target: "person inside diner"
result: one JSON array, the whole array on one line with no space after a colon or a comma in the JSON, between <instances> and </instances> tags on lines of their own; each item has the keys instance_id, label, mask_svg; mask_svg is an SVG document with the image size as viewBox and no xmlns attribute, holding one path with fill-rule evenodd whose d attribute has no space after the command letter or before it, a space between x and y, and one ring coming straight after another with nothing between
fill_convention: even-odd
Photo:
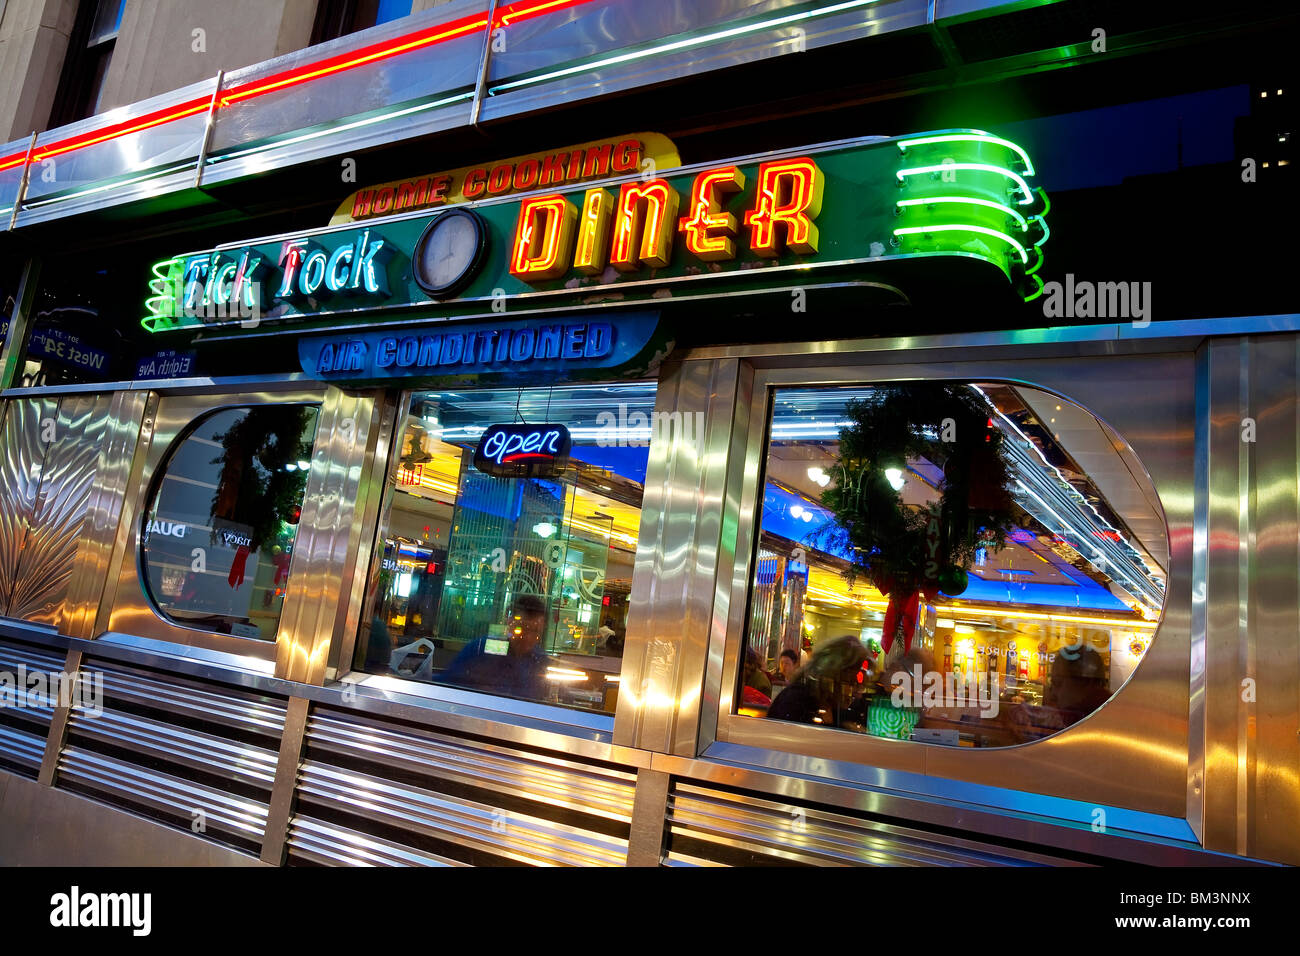
<instances>
[{"instance_id":1,"label":"person inside diner","mask_svg":"<svg viewBox=\"0 0 1300 956\"><path fill-rule=\"evenodd\" d=\"M540 644L546 622L545 605L537 595L523 594L515 598L507 621L505 638L481 637L466 645L439 678L440 681L468 688L535 700L546 699L548 689L545 677L548 658Z\"/></svg>"}]
</instances>

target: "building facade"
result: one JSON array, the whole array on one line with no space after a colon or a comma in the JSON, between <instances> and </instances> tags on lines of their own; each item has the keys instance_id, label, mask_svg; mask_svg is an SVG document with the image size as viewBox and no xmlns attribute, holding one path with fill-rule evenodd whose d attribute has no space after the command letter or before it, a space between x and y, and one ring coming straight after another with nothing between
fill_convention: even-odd
<instances>
[{"instance_id":1,"label":"building facade","mask_svg":"<svg viewBox=\"0 0 1300 956\"><path fill-rule=\"evenodd\" d=\"M1208 4L856 2L627 3L622 0L199 3L10 0L0 6L0 417L4 480L0 519L0 862L11 863L644 865L1300 862L1300 394L1300 316L1285 277L1296 248L1280 211L1294 202L1289 7L1265 2L1229 15Z\"/></svg>"}]
</instances>

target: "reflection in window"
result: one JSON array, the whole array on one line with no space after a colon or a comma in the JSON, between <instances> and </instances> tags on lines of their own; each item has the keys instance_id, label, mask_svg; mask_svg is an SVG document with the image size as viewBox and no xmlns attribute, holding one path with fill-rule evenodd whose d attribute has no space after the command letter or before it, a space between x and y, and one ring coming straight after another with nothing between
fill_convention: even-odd
<instances>
[{"instance_id":1,"label":"reflection in window","mask_svg":"<svg viewBox=\"0 0 1300 956\"><path fill-rule=\"evenodd\" d=\"M1005 746L1039 739L1087 717L1121 688L1148 649L1164 600L1167 548L1162 514L1142 467L1120 437L1079 406L1025 386L910 383L896 385L783 389L776 391L747 631L738 678L737 712L747 715L829 726L870 735L958 746Z\"/></svg>"},{"instance_id":2,"label":"reflection in window","mask_svg":"<svg viewBox=\"0 0 1300 956\"><path fill-rule=\"evenodd\" d=\"M654 384L609 386L562 386L540 389L416 393L403 432L391 512L380 539L378 584L358 644L358 668L520 698L612 713L615 707L655 397ZM515 422L564 424L573 445L567 465L555 476L531 478L495 477L476 470L472 463L479 436L491 425Z\"/></svg>"},{"instance_id":3,"label":"reflection in window","mask_svg":"<svg viewBox=\"0 0 1300 956\"><path fill-rule=\"evenodd\" d=\"M181 625L243 637L275 640L308 476L319 409L304 405L266 405L225 409L206 416L186 435L177 441L160 472L142 527L142 561L147 592L165 619Z\"/></svg>"}]
</instances>

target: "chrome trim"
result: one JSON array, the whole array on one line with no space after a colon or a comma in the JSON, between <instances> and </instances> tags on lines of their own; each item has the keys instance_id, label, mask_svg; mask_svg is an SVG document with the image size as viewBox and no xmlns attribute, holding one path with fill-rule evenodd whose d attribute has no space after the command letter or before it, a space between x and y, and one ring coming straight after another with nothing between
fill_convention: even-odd
<instances>
[{"instance_id":1,"label":"chrome trim","mask_svg":"<svg viewBox=\"0 0 1300 956\"><path fill-rule=\"evenodd\" d=\"M1080 343L1098 343L1097 354L1119 354L1112 350L1122 348L1124 353L1168 349L1191 352L1202 338L1300 331L1300 313L1153 322L1140 329L1130 324L1062 326L1046 328L870 338L847 340L697 347L678 352L680 359L743 358L762 368L781 358L822 358L831 354L845 359L855 353L879 353L897 351L954 350L954 355L976 347L1006 349L1006 353L993 353L995 357L1061 353L1059 346Z\"/></svg>"},{"instance_id":2,"label":"chrome trim","mask_svg":"<svg viewBox=\"0 0 1300 956\"><path fill-rule=\"evenodd\" d=\"M274 781L268 805L268 819L260 856L263 862L281 865L284 859L288 819L291 813L298 769L301 759L310 702L302 697L293 697L288 701L274 774Z\"/></svg>"},{"instance_id":3,"label":"chrome trim","mask_svg":"<svg viewBox=\"0 0 1300 956\"><path fill-rule=\"evenodd\" d=\"M33 778L40 768L45 750L45 737L0 724L0 761L7 761L31 772Z\"/></svg>"},{"instance_id":4,"label":"chrome trim","mask_svg":"<svg viewBox=\"0 0 1300 956\"><path fill-rule=\"evenodd\" d=\"M99 383L74 384L7 389L0 392L0 398L110 392L152 388L170 395L217 392L233 389L240 390L251 386L262 392L272 392L278 389L286 390L317 385L317 381L300 372L285 374L173 379L148 379Z\"/></svg>"},{"instance_id":5,"label":"chrome trim","mask_svg":"<svg viewBox=\"0 0 1300 956\"><path fill-rule=\"evenodd\" d=\"M0 399L7 396L6 388L14 380L20 380L20 370L23 366L28 342L32 308L41 270L41 259L34 257L25 260L22 274L15 294L7 332L0 344Z\"/></svg>"}]
</instances>

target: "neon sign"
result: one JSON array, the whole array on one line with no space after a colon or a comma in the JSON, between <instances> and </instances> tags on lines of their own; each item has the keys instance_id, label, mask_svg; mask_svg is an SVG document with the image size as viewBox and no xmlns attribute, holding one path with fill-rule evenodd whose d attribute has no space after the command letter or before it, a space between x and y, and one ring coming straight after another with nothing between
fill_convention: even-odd
<instances>
[{"instance_id":1,"label":"neon sign","mask_svg":"<svg viewBox=\"0 0 1300 956\"><path fill-rule=\"evenodd\" d=\"M479 472L498 477L549 477L561 473L567 465L571 449L571 437L567 427L559 424L497 424L489 427L482 435L473 457L473 465Z\"/></svg>"},{"instance_id":2,"label":"neon sign","mask_svg":"<svg viewBox=\"0 0 1300 956\"><path fill-rule=\"evenodd\" d=\"M1026 300L1039 295L1049 202L1041 189L1029 185L1036 172L1024 150L1007 140L971 129L893 138L869 138L672 170L621 172L634 150L598 147L591 157L593 182L549 183L545 158L485 166L484 196L456 208L329 228L176 257L156 264L142 324L151 331L236 324L262 302L265 321L310 320L322 327L336 316L380 309L417 321L475 318L520 307L550 310L610 301L652 304L696 298L863 284L903 295L919 306L965 301L972 294L1001 296L1010 289ZM550 155L551 165L586 177L589 150ZM491 195L494 169L501 185L533 184L525 196Z\"/></svg>"}]
</instances>

